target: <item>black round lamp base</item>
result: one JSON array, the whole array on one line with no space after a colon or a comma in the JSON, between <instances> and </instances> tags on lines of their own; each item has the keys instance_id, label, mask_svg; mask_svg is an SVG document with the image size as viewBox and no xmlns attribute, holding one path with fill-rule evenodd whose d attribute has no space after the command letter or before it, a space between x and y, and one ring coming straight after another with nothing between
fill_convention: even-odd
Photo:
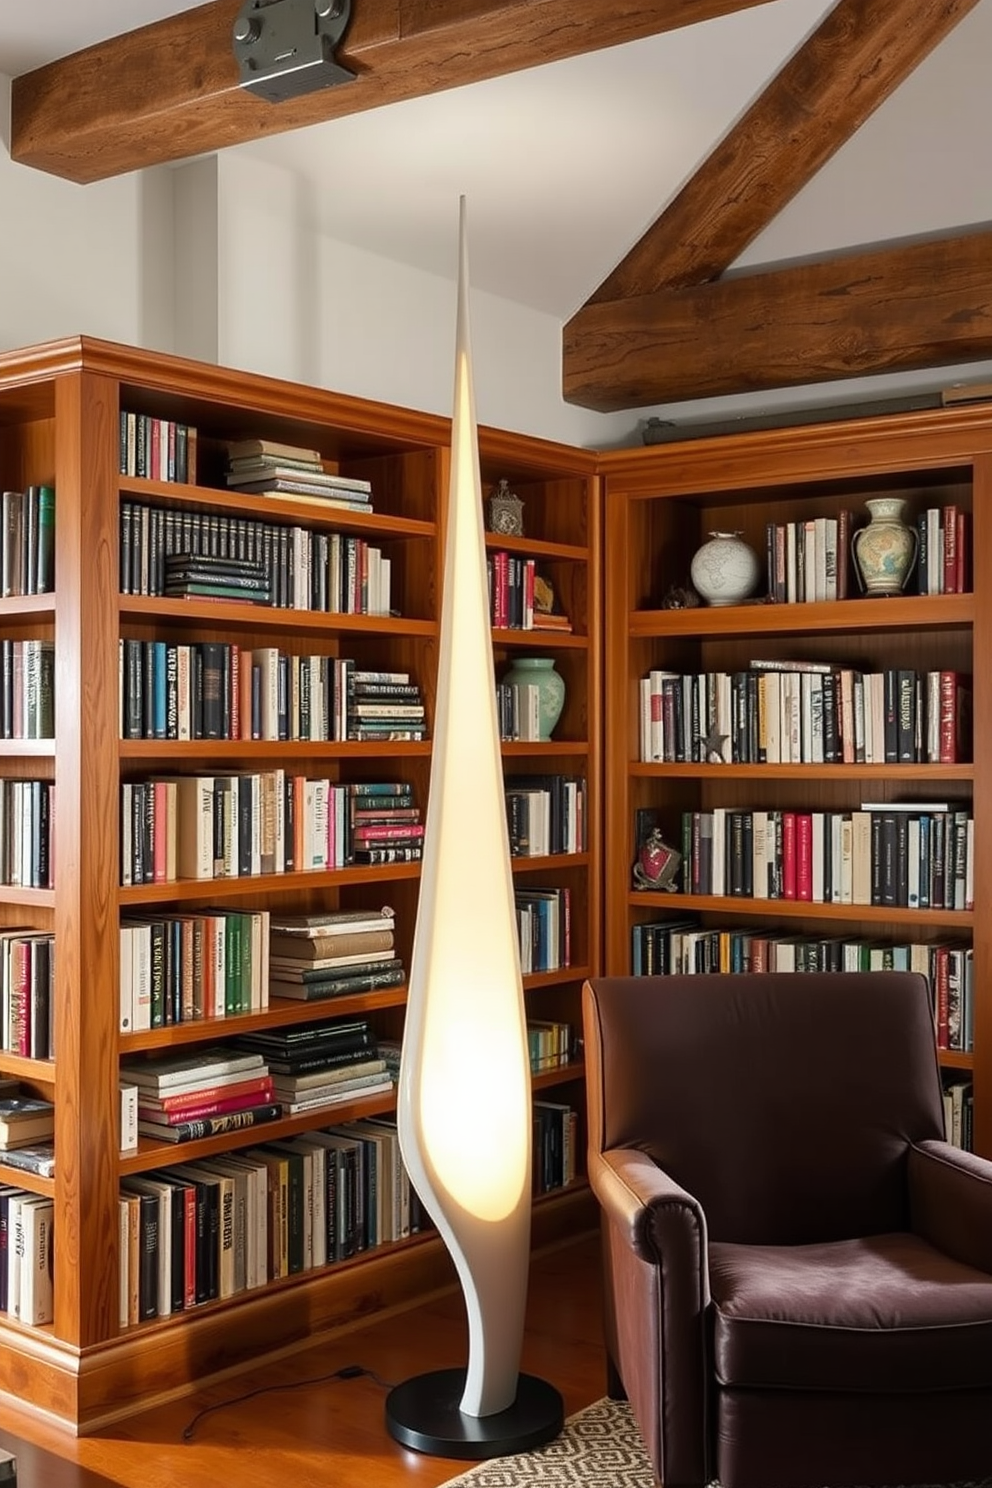
<instances>
[{"instance_id":1,"label":"black round lamp base","mask_svg":"<svg viewBox=\"0 0 992 1488\"><path fill-rule=\"evenodd\" d=\"M539 1378L520 1373L514 1405L503 1411L480 1418L463 1414L459 1408L467 1372L464 1368L436 1371L413 1378L394 1388L387 1397L385 1409L387 1430L396 1441L419 1452L443 1457L480 1460L532 1450L556 1438L564 1422L562 1397L554 1387Z\"/></svg>"}]
</instances>

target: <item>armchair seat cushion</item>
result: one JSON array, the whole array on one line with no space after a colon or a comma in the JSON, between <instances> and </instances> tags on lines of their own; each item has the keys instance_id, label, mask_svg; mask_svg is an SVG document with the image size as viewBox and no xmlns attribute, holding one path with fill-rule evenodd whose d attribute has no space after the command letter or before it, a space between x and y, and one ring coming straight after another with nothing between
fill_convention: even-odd
<instances>
[{"instance_id":1,"label":"armchair seat cushion","mask_svg":"<svg viewBox=\"0 0 992 1488\"><path fill-rule=\"evenodd\" d=\"M992 1387L992 1275L951 1259L912 1233L891 1233L827 1243L786 1246L709 1243L709 1265L714 1324L714 1356L717 1379L722 1386L870 1393L922 1392Z\"/></svg>"}]
</instances>

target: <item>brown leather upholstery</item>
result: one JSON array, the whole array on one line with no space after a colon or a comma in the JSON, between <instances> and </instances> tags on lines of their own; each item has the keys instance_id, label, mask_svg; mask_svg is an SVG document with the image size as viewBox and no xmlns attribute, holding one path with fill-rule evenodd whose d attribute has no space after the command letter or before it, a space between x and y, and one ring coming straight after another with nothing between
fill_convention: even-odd
<instances>
[{"instance_id":1,"label":"brown leather upholstery","mask_svg":"<svg viewBox=\"0 0 992 1488\"><path fill-rule=\"evenodd\" d=\"M602 978L585 984L584 1005L589 1121L589 1175L603 1214L607 1346L661 1482L670 1488L720 1481L721 1488L813 1488L950 1482L992 1475L992 1165L944 1143L940 1082L927 984L915 974L871 974Z\"/></svg>"}]
</instances>

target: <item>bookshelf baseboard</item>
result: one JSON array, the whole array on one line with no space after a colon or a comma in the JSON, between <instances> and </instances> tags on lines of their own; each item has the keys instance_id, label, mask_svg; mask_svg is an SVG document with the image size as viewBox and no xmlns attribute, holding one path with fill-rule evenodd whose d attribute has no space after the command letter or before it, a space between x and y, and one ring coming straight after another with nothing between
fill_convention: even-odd
<instances>
[{"instance_id":1,"label":"bookshelf baseboard","mask_svg":"<svg viewBox=\"0 0 992 1488\"><path fill-rule=\"evenodd\" d=\"M232 1375L377 1316L404 1309L456 1285L453 1266L440 1239L433 1233L277 1285L143 1327L106 1344L77 1351L45 1335L0 1324L0 1399L7 1397L76 1434L84 1435L189 1392L194 1387ZM535 1201L532 1230L535 1251L578 1237L595 1225L595 1202L585 1182Z\"/></svg>"}]
</instances>

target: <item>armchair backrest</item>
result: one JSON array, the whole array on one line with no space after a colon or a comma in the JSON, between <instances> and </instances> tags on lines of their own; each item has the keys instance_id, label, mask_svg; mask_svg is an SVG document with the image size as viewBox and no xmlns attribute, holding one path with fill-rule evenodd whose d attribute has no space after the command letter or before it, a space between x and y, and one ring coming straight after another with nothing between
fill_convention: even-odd
<instances>
[{"instance_id":1,"label":"armchair backrest","mask_svg":"<svg viewBox=\"0 0 992 1488\"><path fill-rule=\"evenodd\" d=\"M906 1169L909 1143L943 1135L943 1111L928 982L916 973L878 973L679 976L593 979L583 990L590 1155L620 1147L643 1150L703 1205L711 1239L743 1243L800 1244L909 1228Z\"/></svg>"}]
</instances>

